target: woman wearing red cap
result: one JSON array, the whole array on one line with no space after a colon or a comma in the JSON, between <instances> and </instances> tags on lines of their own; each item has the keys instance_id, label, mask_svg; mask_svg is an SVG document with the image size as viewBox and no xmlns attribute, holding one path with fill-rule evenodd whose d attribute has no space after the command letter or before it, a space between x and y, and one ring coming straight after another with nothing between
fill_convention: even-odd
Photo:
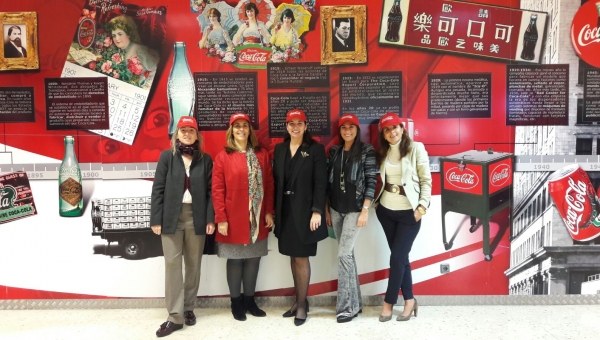
<instances>
[{"instance_id":1,"label":"woman wearing red cap","mask_svg":"<svg viewBox=\"0 0 600 340\"><path fill-rule=\"evenodd\" d=\"M317 242L326 238L328 234L325 224L325 199L327 182L326 171L326 157L324 147L312 139L307 129L306 114L301 110L295 109L288 112L286 116L286 126L287 130L284 135L284 141L275 147L274 158L274 169L276 201L276 209L275 234L278 238L279 252L290 257L292 274L295 288L296 300L292 307L282 315L286 317L295 317L294 322L296 326L301 326L306 321L308 309L307 295L310 278L310 267L309 256L316 256Z\"/></svg>"},{"instance_id":2,"label":"woman wearing red cap","mask_svg":"<svg viewBox=\"0 0 600 340\"><path fill-rule=\"evenodd\" d=\"M215 221L218 225L216 238L217 244L217 253L220 258L227 258L227 280L230 292L232 314L236 320L242 321L246 320L246 311L256 317L263 317L267 314L257 306L254 297L255 289L261 256L267 256L267 242L268 234L273 225L273 205L274 183L268 152L260 147L248 116L242 112L231 115L229 128L226 133L226 148L216 156L214 165L212 187L215 212ZM243 283L244 295L240 294Z\"/></svg>"},{"instance_id":3,"label":"woman wearing red cap","mask_svg":"<svg viewBox=\"0 0 600 340\"><path fill-rule=\"evenodd\" d=\"M377 164L380 168L382 186L376 200L379 204L376 210L376 214L382 226L391 250L389 280L379 321L384 322L392 319L393 306L397 301L400 288L404 299L404 311L397 317L397 321L409 321L412 313L417 316L418 304L412 293L412 280L409 255L413 243L420 229L422 216L426 213L431 197L432 178L430 172L428 155L422 143L412 141L405 129L399 117L394 113L387 113L380 118L378 140L380 146L376 154Z\"/></svg>"},{"instance_id":4,"label":"woman wearing red cap","mask_svg":"<svg viewBox=\"0 0 600 340\"><path fill-rule=\"evenodd\" d=\"M185 116L180 118L177 128L171 139L171 149L162 152L158 161L151 196L151 227L153 232L161 236L163 250L165 261L165 300L169 316L156 332L157 337L167 336L183 327L183 323L189 326L196 324L196 318L193 311L199 286L201 260L204 247L206 234L211 234L215 231L213 206L211 196L212 158L201 150L202 138L198 131L196 121L193 117ZM185 279L182 273L182 254L185 262Z\"/></svg>"},{"instance_id":5,"label":"woman wearing red cap","mask_svg":"<svg viewBox=\"0 0 600 340\"><path fill-rule=\"evenodd\" d=\"M360 141L360 130L358 118L352 114L344 114L339 120L339 144L331 147L329 151L330 159L328 170L328 185L327 190L329 201L329 208L326 213L327 225L333 228L338 244L338 292L336 308L337 323L349 322L362 311L362 300L354 255L354 245L361 227L366 226L368 219L368 210L374 197L377 183L376 174L375 150L372 145Z\"/></svg>"}]
</instances>

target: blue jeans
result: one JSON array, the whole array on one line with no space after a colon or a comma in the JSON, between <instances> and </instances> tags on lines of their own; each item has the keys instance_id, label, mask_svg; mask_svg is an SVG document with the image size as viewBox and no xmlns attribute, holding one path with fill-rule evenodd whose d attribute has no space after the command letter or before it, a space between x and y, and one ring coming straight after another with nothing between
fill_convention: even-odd
<instances>
[{"instance_id":1,"label":"blue jeans","mask_svg":"<svg viewBox=\"0 0 600 340\"><path fill-rule=\"evenodd\" d=\"M357 227L357 222L360 212L346 213L339 213L330 207L331 220L332 224L338 244L338 290L336 308L336 316L342 316L351 317L357 314L362 307L362 300L355 259L354 254L354 247L360 228Z\"/></svg>"},{"instance_id":2,"label":"blue jeans","mask_svg":"<svg viewBox=\"0 0 600 340\"><path fill-rule=\"evenodd\" d=\"M391 210L386 208L380 204L376 210L376 214L383 228L389 246L391 251L389 278L388 285L384 301L393 305L397 303L399 289L402 289L402 295L405 300L413 299L411 267L410 268L409 254L415 239L420 229L421 221L416 221L414 217L414 211L410 209L408 210Z\"/></svg>"}]
</instances>

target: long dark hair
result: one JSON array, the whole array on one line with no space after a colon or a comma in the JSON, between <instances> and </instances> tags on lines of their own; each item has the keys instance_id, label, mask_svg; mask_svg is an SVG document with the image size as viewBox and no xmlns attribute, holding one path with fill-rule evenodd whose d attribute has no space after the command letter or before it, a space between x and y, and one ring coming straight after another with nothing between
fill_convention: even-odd
<instances>
[{"instance_id":1,"label":"long dark hair","mask_svg":"<svg viewBox=\"0 0 600 340\"><path fill-rule=\"evenodd\" d=\"M302 146L309 146L315 143L317 143L316 142L311 135L307 129L304 133L303 136L302 142ZM291 140L291 136L286 130L284 133L283 140L284 138L284 142L290 141Z\"/></svg>"},{"instance_id":2,"label":"long dark hair","mask_svg":"<svg viewBox=\"0 0 600 340\"><path fill-rule=\"evenodd\" d=\"M379 145L379 147L376 152L376 161L378 168L384 162L390 148L390 144L384 137L384 131L380 130L377 137ZM399 152L400 150L400 160L404 157L410 152L412 145L412 140L408 134L407 130L404 128L403 124L399 124L400 127L402 127L403 131L400 143Z\"/></svg>"},{"instance_id":3,"label":"long dark hair","mask_svg":"<svg viewBox=\"0 0 600 340\"><path fill-rule=\"evenodd\" d=\"M354 162L359 162L362 157L362 146L363 144L360 138L361 132L360 127L356 125L357 131L356 137L355 137L350 149L348 159ZM343 146L342 147L342 153L345 143L345 141L342 136L341 131L341 126L338 131L339 145Z\"/></svg>"}]
</instances>

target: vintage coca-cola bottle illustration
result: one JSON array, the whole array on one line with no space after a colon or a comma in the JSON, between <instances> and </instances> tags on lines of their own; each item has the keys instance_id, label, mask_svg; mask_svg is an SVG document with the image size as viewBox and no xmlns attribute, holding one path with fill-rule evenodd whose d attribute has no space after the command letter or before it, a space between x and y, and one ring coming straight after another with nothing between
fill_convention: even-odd
<instances>
[{"instance_id":1,"label":"vintage coca-cola bottle illustration","mask_svg":"<svg viewBox=\"0 0 600 340\"><path fill-rule=\"evenodd\" d=\"M400 5L400 0L395 0L393 5L388 15L388 19L387 32L385 38L385 40L392 42L398 42L400 39L400 32L402 20L403 19L401 10Z\"/></svg>"},{"instance_id":2,"label":"vintage coca-cola bottle illustration","mask_svg":"<svg viewBox=\"0 0 600 340\"><path fill-rule=\"evenodd\" d=\"M193 116L194 112L195 96L195 88L193 78L187 61L186 52L186 47L184 42L174 42L174 59L170 73L167 86L167 91L170 115L170 119L168 131L169 139L175 132L177 123L182 116Z\"/></svg>"},{"instance_id":3,"label":"vintage coca-cola bottle illustration","mask_svg":"<svg viewBox=\"0 0 600 340\"><path fill-rule=\"evenodd\" d=\"M537 14L531 14L530 22L524 34L523 39L523 48L521 54L521 59L526 60L535 60L535 50L538 38L538 33L536 24L537 18Z\"/></svg>"},{"instance_id":4,"label":"vintage coca-cola bottle illustration","mask_svg":"<svg viewBox=\"0 0 600 340\"><path fill-rule=\"evenodd\" d=\"M64 138L65 150L64 157L59 169L59 216L70 217L82 216L83 212L82 187L82 177L80 167L78 163L74 149L74 139L71 135Z\"/></svg>"}]
</instances>

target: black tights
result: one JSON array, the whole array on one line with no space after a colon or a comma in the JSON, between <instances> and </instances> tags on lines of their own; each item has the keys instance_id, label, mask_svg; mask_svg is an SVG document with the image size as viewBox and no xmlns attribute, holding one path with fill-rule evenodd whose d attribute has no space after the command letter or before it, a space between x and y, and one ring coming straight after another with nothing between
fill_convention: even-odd
<instances>
[{"instance_id":1,"label":"black tights","mask_svg":"<svg viewBox=\"0 0 600 340\"><path fill-rule=\"evenodd\" d=\"M254 257L256 258L238 259L228 259L226 267L227 275L227 280L230 292L230 296L233 298L238 298L241 294L241 287L243 283L244 292L246 296L254 296L261 257Z\"/></svg>"},{"instance_id":2,"label":"black tights","mask_svg":"<svg viewBox=\"0 0 600 340\"><path fill-rule=\"evenodd\" d=\"M291 269L293 277L296 296L296 300L290 311L297 311L296 316L301 319L306 318L307 298L311 272L310 262L308 257L291 257Z\"/></svg>"}]
</instances>

